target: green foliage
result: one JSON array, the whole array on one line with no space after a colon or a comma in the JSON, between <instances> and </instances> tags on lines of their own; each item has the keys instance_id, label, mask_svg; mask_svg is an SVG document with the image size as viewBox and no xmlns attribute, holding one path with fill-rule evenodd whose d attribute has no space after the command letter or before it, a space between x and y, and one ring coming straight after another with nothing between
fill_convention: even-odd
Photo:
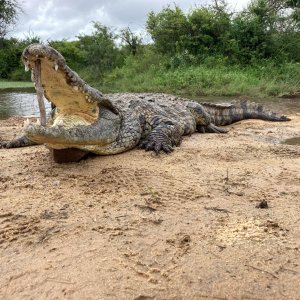
<instances>
[{"instance_id":1,"label":"green foliage","mask_svg":"<svg viewBox=\"0 0 300 300\"><path fill-rule=\"evenodd\" d=\"M166 67L168 59L160 56L159 61L153 61L150 65L151 58L155 58L155 52L148 49L144 55L139 57L132 57L126 61L124 66L116 69L106 77L102 85L97 85L103 92L143 92L147 91L152 92L163 92L179 94L191 97L216 96L239 96L246 95L254 97L266 97L279 95L280 93L293 92L299 91L300 83L300 64L286 64L278 65L267 61L261 64L245 67L228 65L220 58L214 57L208 58L200 65L192 65L173 69ZM144 64L145 68L141 68Z\"/></svg>"},{"instance_id":2,"label":"green foliage","mask_svg":"<svg viewBox=\"0 0 300 300\"><path fill-rule=\"evenodd\" d=\"M9 30L9 28L15 24L17 19L17 16L21 9L18 3L18 1L14 0L0 0L0 38L2 38L6 35Z\"/></svg>"},{"instance_id":3,"label":"green foliage","mask_svg":"<svg viewBox=\"0 0 300 300\"><path fill-rule=\"evenodd\" d=\"M0 79L23 80L30 80L30 74L24 72L24 67L20 60L22 52L26 46L32 43L39 42L35 37L33 38L28 38L24 40L18 40L14 38L8 39L0 39L1 48L0 55Z\"/></svg>"},{"instance_id":4,"label":"green foliage","mask_svg":"<svg viewBox=\"0 0 300 300\"><path fill-rule=\"evenodd\" d=\"M79 47L82 55L82 60L86 74L88 74L88 78L92 81L96 80L101 81L105 73L111 70L116 67L120 64L121 58L115 42L117 36L113 33L111 29L99 23L95 22L94 25L95 32L91 35L80 35L78 38Z\"/></svg>"},{"instance_id":5,"label":"green foliage","mask_svg":"<svg viewBox=\"0 0 300 300\"><path fill-rule=\"evenodd\" d=\"M110 91L116 91L120 89L125 91L127 86L136 87L137 89L146 88L149 83L149 77L155 77L157 69L166 62L166 58L162 55L156 52L152 46L148 45L149 46L144 46L139 55L131 55L127 56L122 66L116 68L111 72L105 76L103 83L97 85L98 88L105 92Z\"/></svg>"},{"instance_id":6,"label":"green foliage","mask_svg":"<svg viewBox=\"0 0 300 300\"><path fill-rule=\"evenodd\" d=\"M206 7L202 7L194 10L189 14L188 19L191 26L190 38L186 47L194 54L202 57L205 56L209 56L213 54L227 49L225 45L227 41L230 28L230 15L226 12L224 7L217 10L210 8Z\"/></svg>"},{"instance_id":7,"label":"green foliage","mask_svg":"<svg viewBox=\"0 0 300 300\"><path fill-rule=\"evenodd\" d=\"M185 50L185 45L189 37L189 24L186 16L183 12L176 4L173 8L169 6L165 8L160 12L156 14L153 11L149 13L147 22L146 27L152 38L155 43L155 45L159 52L164 53L174 54L181 51Z\"/></svg>"},{"instance_id":8,"label":"green foliage","mask_svg":"<svg viewBox=\"0 0 300 300\"><path fill-rule=\"evenodd\" d=\"M197 57L189 52L188 50L184 50L183 52L174 54L173 56L169 58L169 59L165 64L167 68L173 68L173 69L181 67L185 67L189 66L194 65L197 63Z\"/></svg>"},{"instance_id":9,"label":"green foliage","mask_svg":"<svg viewBox=\"0 0 300 300\"><path fill-rule=\"evenodd\" d=\"M197 8L185 14L176 5L174 8L168 7L164 9L156 14L152 12L148 15L147 29L151 36L158 52L172 56L176 62L180 56L186 52L198 58L194 61L201 61L213 55L223 55L225 59L232 63L236 63L251 64L262 59L274 59L278 60L289 59L299 61L299 55L297 55L300 45L298 42L299 22L296 17L299 12L299 1L293 0L288 1L284 0L253 0L247 9L240 13L235 15L229 12L224 1L220 4L215 0L215 6ZM295 47L287 47L286 43L282 40L283 37L291 41Z\"/></svg>"},{"instance_id":10,"label":"green foliage","mask_svg":"<svg viewBox=\"0 0 300 300\"><path fill-rule=\"evenodd\" d=\"M136 55L139 50L141 47L141 37L133 32L132 31L129 27L125 27L127 28L122 29L120 33L120 37L121 37L123 43L125 43L125 48L127 48L128 52L133 55Z\"/></svg>"},{"instance_id":11,"label":"green foliage","mask_svg":"<svg viewBox=\"0 0 300 300\"><path fill-rule=\"evenodd\" d=\"M50 41L48 42L49 46L53 47L63 55L67 63L71 68L78 69L82 68L84 64L84 60L83 51L81 50L79 41L71 41L64 40L60 41Z\"/></svg>"}]
</instances>

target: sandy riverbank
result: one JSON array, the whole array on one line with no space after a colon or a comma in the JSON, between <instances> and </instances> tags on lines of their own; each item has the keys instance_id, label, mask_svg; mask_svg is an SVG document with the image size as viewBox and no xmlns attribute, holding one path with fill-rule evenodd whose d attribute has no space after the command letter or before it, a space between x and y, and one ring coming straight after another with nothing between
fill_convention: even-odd
<instances>
[{"instance_id":1,"label":"sandy riverbank","mask_svg":"<svg viewBox=\"0 0 300 300\"><path fill-rule=\"evenodd\" d=\"M240 122L231 126L227 135L197 134L184 138L182 145L173 154L156 156L140 150L135 150L114 156L89 158L79 163L59 165L51 161L48 151L44 146L8 150L0 149L0 299L234 299L300 299L300 147L280 144L282 140L300 135L300 114L292 116L292 122L275 123L252 120ZM22 117L0 121L0 138L9 139L21 132ZM270 208L260 209L255 206L264 199Z\"/></svg>"}]
</instances>

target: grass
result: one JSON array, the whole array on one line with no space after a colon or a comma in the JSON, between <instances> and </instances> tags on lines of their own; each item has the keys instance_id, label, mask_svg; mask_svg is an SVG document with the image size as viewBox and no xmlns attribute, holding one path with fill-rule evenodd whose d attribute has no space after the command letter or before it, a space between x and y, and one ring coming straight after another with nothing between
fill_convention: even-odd
<instances>
[{"instance_id":1,"label":"grass","mask_svg":"<svg viewBox=\"0 0 300 300\"><path fill-rule=\"evenodd\" d=\"M33 83L31 82L12 81L1 81L0 79L0 90L5 89L14 89L23 88L33 88Z\"/></svg>"},{"instance_id":2,"label":"grass","mask_svg":"<svg viewBox=\"0 0 300 300\"><path fill-rule=\"evenodd\" d=\"M272 96L277 96L284 93L295 92L300 90L300 65L296 63L289 63L278 65L268 62L262 65L252 66L227 65L218 63L205 63L197 65L187 66L175 68L169 68L166 64L152 60L147 57L145 59L141 58L132 58L128 60L122 68L118 68L107 74L102 84L96 84L97 87L104 92L163 92L195 97L208 96L244 96L264 98Z\"/></svg>"},{"instance_id":3,"label":"grass","mask_svg":"<svg viewBox=\"0 0 300 300\"><path fill-rule=\"evenodd\" d=\"M141 54L127 57L123 66L115 69L106 75L101 82L97 81L93 82L88 73L79 72L89 83L103 92L160 92L171 93L188 97L217 97L224 96L231 97L246 96L254 98L265 98L272 97L287 93L300 92L300 63L293 63L277 64L273 62L266 62L251 66L229 65L218 59L210 58L200 64L188 65L179 66L175 68L170 65L170 60L152 51L147 51ZM32 88L33 84L29 82L7 81L0 81L0 90L7 89Z\"/></svg>"}]
</instances>

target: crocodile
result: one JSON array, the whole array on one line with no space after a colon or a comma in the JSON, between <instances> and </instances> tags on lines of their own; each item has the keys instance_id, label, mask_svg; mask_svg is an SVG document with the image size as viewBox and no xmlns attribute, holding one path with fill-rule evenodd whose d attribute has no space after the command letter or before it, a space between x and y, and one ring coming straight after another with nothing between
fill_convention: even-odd
<instances>
[{"instance_id":1,"label":"crocodile","mask_svg":"<svg viewBox=\"0 0 300 300\"><path fill-rule=\"evenodd\" d=\"M44 97L51 102L53 108L46 125L35 124L31 123L25 126L24 135L11 141L0 143L0 148L11 148L27 146L37 144L45 144L50 150L55 161L59 163L77 161L84 157L88 153L93 153L99 155L107 155L119 153L132 149L137 146L147 151L151 150L157 153L161 152L169 153L173 151L175 146L179 146L184 135L190 135L195 132L206 133L226 133L228 129L221 127L245 119L260 119L270 121L289 121L288 117L265 110L262 105L246 101L225 104L201 103L171 95L150 93L146 94L125 93L105 95L82 80L77 73L67 66L64 57L56 50L49 46L41 44L32 44L25 48L22 54L22 61L25 66L25 70L31 70L33 81L37 89L38 79L41 84ZM39 75L36 66L38 61L41 67Z\"/></svg>"}]
</instances>

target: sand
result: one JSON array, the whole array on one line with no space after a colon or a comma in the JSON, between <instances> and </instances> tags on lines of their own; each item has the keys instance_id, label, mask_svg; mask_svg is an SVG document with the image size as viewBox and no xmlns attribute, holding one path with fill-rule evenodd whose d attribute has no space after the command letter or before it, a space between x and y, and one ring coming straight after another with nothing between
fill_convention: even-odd
<instances>
[{"instance_id":1,"label":"sand","mask_svg":"<svg viewBox=\"0 0 300 300\"><path fill-rule=\"evenodd\" d=\"M138 300L159 299L300 299L300 146L280 144L285 138L300 137L300 114L293 114L291 122L276 123L253 120L243 121L230 126L230 132L224 135L208 134L196 134L184 138L182 145L169 155L162 154L158 156L137 149L113 156L94 156L80 162L60 165L53 162L45 146L37 146L18 149L0 149L1 168L0 173L0 299L134 299ZM4 140L17 136L22 130L23 118L15 117L0 122L0 138ZM259 203L263 207L267 202L268 208L258 208Z\"/></svg>"}]
</instances>

